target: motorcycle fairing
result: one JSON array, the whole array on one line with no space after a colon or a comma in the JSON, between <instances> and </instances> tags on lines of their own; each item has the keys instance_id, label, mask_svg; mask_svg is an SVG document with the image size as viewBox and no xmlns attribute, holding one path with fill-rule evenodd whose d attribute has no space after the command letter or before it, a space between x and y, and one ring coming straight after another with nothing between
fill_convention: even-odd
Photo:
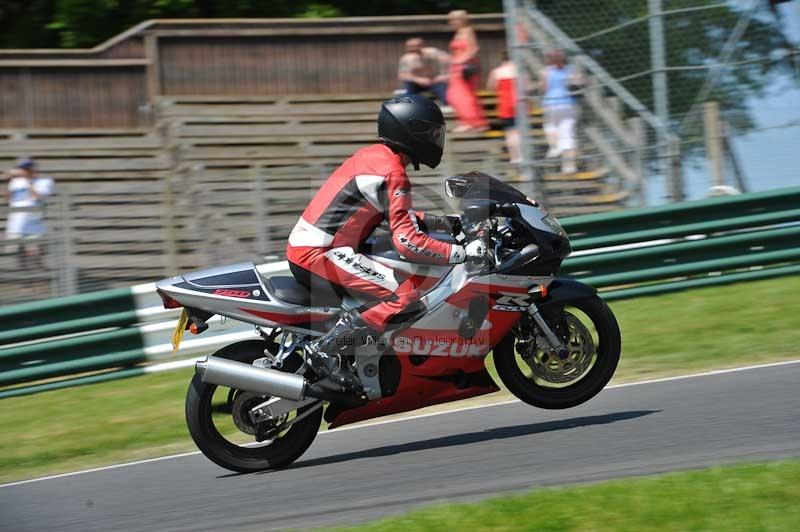
<instances>
[{"instance_id":1,"label":"motorcycle fairing","mask_svg":"<svg viewBox=\"0 0 800 532\"><path fill-rule=\"evenodd\" d=\"M374 400L363 406L338 412L329 420L332 428L369 419L496 392L499 388L485 369L485 357L509 332L520 319L521 312L490 308L479 329L472 338L462 338L457 332L460 321L465 317L469 302L478 297L488 297L490 306L494 306L505 294L527 295L532 287L550 282L551 278L533 278L525 276L503 276L487 275L471 279L436 308L409 327L396 332L392 336L390 345L400 362L400 380L393 395Z\"/></svg>"},{"instance_id":2,"label":"motorcycle fairing","mask_svg":"<svg viewBox=\"0 0 800 532\"><path fill-rule=\"evenodd\" d=\"M252 261L234 265L198 271L157 282L156 287L158 292L165 294L185 307L194 308L256 325L271 327L279 326L288 330L312 334L320 334L320 330L326 329L327 322L338 315L339 307L309 307L291 304L277 298L269 283L265 283Z\"/></svg>"}]
</instances>

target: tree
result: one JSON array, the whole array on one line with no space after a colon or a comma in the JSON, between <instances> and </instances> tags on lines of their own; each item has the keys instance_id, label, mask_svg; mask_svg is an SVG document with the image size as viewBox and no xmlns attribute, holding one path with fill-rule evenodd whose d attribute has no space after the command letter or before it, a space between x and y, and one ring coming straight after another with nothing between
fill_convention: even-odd
<instances>
[{"instance_id":1,"label":"tree","mask_svg":"<svg viewBox=\"0 0 800 532\"><path fill-rule=\"evenodd\" d=\"M472 12L497 12L502 10L502 0L466 0L462 1L440 0L383 0L379 2L365 2L359 0L103 0L3 0L0 4L0 47L13 48L46 47L60 46L65 48L92 47L145 20L155 18L309 17L362 16L445 13L452 9L466 9Z\"/></svg>"},{"instance_id":2,"label":"tree","mask_svg":"<svg viewBox=\"0 0 800 532\"><path fill-rule=\"evenodd\" d=\"M606 33L601 32L648 15L647 1L639 0L540 0L536 6L551 19L643 103L652 109L651 68L648 21L642 20ZM709 73L709 69L700 67L715 64L722 49L742 14L732 3L722 4L715 0L674 0L667 3L670 10L692 7L717 6L709 9L667 15L664 22L667 67L695 67L691 69L668 70L669 104L675 126L692 107ZM748 109L748 98L763 94L780 71L789 72L791 67L788 61L775 61L775 53L785 42L774 19L765 9L753 17L741 39L735 44L736 50L730 60L738 64L724 69L708 98L718 101L731 125L740 130L747 130L754 126Z\"/></svg>"},{"instance_id":3,"label":"tree","mask_svg":"<svg viewBox=\"0 0 800 532\"><path fill-rule=\"evenodd\" d=\"M47 28L48 24L53 20L55 9L55 0L1 0L0 5L0 47L11 48L24 48L37 47L42 48L55 47L59 45L59 37L58 33Z\"/></svg>"}]
</instances>

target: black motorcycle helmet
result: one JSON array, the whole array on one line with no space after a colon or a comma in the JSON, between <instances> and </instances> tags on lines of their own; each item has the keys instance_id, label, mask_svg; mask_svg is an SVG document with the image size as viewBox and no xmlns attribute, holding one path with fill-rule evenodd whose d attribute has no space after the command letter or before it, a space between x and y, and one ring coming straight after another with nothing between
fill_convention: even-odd
<instances>
[{"instance_id":1,"label":"black motorcycle helmet","mask_svg":"<svg viewBox=\"0 0 800 532\"><path fill-rule=\"evenodd\" d=\"M441 162L445 133L445 123L443 115L438 106L428 98L419 95L398 96L383 103L378 118L378 134L381 141L396 151L404 153L410 157L415 169L419 171L419 162L431 168L435 168Z\"/></svg>"}]
</instances>

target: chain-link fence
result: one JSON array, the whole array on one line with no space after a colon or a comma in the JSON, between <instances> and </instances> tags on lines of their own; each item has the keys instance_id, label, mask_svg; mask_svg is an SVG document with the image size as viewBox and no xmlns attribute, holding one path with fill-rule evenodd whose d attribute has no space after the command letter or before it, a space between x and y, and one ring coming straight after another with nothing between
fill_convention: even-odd
<instances>
[{"instance_id":1,"label":"chain-link fence","mask_svg":"<svg viewBox=\"0 0 800 532\"><path fill-rule=\"evenodd\" d=\"M416 206L421 209L444 208L440 186L445 175L479 169L523 187L531 176L536 196L559 216L705 196L714 185L717 192L764 189L800 184L800 164L793 151L800 136L799 26L785 15L800 15L800 0L779 5L774 13L765 1L663 0L543 0L536 2L508 0L510 37L516 61L524 66L534 109L542 102L537 82L549 48L564 48L584 81L575 94L579 109L577 172L563 172L559 161L546 157L548 149L542 130L543 114L521 105L530 129L527 135L527 176L507 163L499 129L487 135L449 135L444 162L436 171L415 173ZM372 141L377 97L360 102L336 102L337 118L296 112L284 104L285 122L256 98L250 103L237 100L235 113L225 100L173 102L161 134L152 131L136 136L64 140L48 139L46 163L67 173L55 174L57 194L51 198L46 215L49 233L37 242L0 241L0 304L134 284L195 268L282 255L290 228L324 179L353 149ZM295 131L294 145L278 129ZM210 107L198 116L199 103ZM351 115L341 109L353 105ZM80 158L74 153L84 143ZM35 147L46 140L32 139Z\"/></svg>"},{"instance_id":2,"label":"chain-link fence","mask_svg":"<svg viewBox=\"0 0 800 532\"><path fill-rule=\"evenodd\" d=\"M532 78L533 98L542 97L536 91L547 48L566 49L570 61L587 76L584 88L576 94L582 111L579 132L583 165L607 167L631 183L648 203L705 196L713 186L718 191L757 189L789 185L799 181L800 165L791 155L800 131L800 5L794 1L772 7L765 0L741 0L722 2L715 0L544 0L512 2L520 62ZM541 177L551 162L540 153L533 152L533 167ZM630 118L641 119L640 129L630 128Z\"/></svg>"}]
</instances>

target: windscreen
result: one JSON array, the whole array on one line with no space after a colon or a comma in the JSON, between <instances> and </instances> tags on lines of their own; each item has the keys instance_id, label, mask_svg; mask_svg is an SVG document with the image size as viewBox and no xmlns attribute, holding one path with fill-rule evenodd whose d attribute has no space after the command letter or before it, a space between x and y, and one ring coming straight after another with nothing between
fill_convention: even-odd
<instances>
[{"instance_id":1,"label":"windscreen","mask_svg":"<svg viewBox=\"0 0 800 532\"><path fill-rule=\"evenodd\" d=\"M472 172L464 175L456 176L464 180L467 189L461 198L460 208L464 209L470 205L476 200L489 200L499 203L516 203L528 205L533 205L525 195L512 186L486 174L479 172Z\"/></svg>"}]
</instances>

